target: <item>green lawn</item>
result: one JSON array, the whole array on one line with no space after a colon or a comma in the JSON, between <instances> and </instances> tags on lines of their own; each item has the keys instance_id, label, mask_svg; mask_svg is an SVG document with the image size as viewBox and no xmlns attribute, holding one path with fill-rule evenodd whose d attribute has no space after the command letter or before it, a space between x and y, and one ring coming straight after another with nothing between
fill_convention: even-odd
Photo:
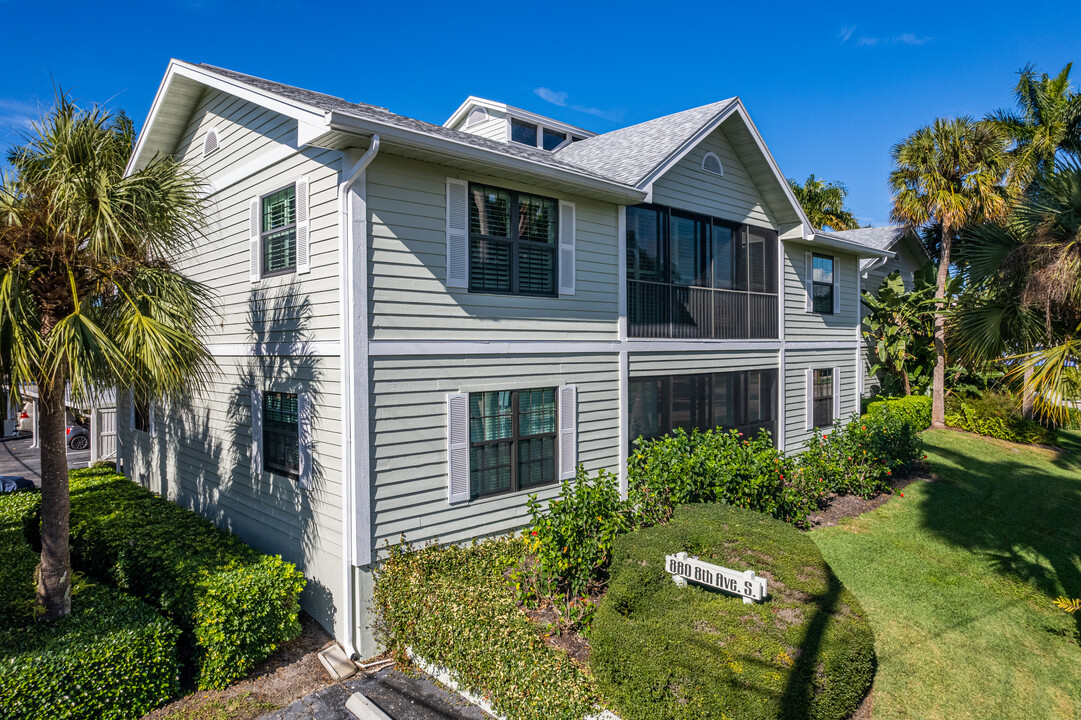
<instances>
[{"instance_id":1,"label":"green lawn","mask_svg":"<svg viewBox=\"0 0 1081 720\"><path fill-rule=\"evenodd\" d=\"M845 585L858 597L871 619L879 665L874 686L874 720L990 718L1076 718L1081 716L1081 621L1052 606L1058 595L1081 596L1081 433L1063 433L1061 443L1073 452L1061 453L1019 446L952 431L929 431L924 434L931 471L940 481L914 484L874 512L810 534Z\"/></svg>"}]
</instances>

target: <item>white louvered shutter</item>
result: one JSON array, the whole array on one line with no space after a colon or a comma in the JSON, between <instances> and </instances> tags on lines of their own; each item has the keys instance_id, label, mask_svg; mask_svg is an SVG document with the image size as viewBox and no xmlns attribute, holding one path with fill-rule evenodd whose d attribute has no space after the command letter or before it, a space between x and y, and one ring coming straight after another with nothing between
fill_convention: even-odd
<instances>
[{"instance_id":1,"label":"white louvered shutter","mask_svg":"<svg viewBox=\"0 0 1081 720\"><path fill-rule=\"evenodd\" d=\"M577 387L572 385L559 387L559 439L560 479L575 478L577 462Z\"/></svg>"},{"instance_id":2,"label":"white louvered shutter","mask_svg":"<svg viewBox=\"0 0 1081 720\"><path fill-rule=\"evenodd\" d=\"M835 366L832 371L833 396L832 399L833 407L832 412L834 421L833 426L840 427L843 423L841 417L841 366Z\"/></svg>"},{"instance_id":3,"label":"white louvered shutter","mask_svg":"<svg viewBox=\"0 0 1081 720\"><path fill-rule=\"evenodd\" d=\"M805 280L806 302L806 312L813 312L813 254L810 252L805 252Z\"/></svg>"},{"instance_id":4,"label":"white louvered shutter","mask_svg":"<svg viewBox=\"0 0 1081 720\"><path fill-rule=\"evenodd\" d=\"M250 275L250 281L254 283L260 281L262 262L260 247L260 202L258 198L255 198L250 201L249 224Z\"/></svg>"},{"instance_id":5,"label":"white louvered shutter","mask_svg":"<svg viewBox=\"0 0 1081 720\"><path fill-rule=\"evenodd\" d=\"M840 313L840 284L839 280L840 274L839 270L840 264L838 259L835 255L833 258L833 313L836 315Z\"/></svg>"},{"instance_id":6,"label":"white louvered shutter","mask_svg":"<svg viewBox=\"0 0 1081 720\"><path fill-rule=\"evenodd\" d=\"M814 403L813 369L809 368L805 370L806 376L806 429L811 431L814 427L814 414L813 416Z\"/></svg>"},{"instance_id":7,"label":"white louvered shutter","mask_svg":"<svg viewBox=\"0 0 1081 720\"><path fill-rule=\"evenodd\" d=\"M262 434L263 417L262 392L254 387L251 392L251 472L254 477L259 477L262 471L262 446L263 440Z\"/></svg>"},{"instance_id":8,"label":"white louvered shutter","mask_svg":"<svg viewBox=\"0 0 1081 720\"><path fill-rule=\"evenodd\" d=\"M576 247L576 212L574 203L566 202L559 202L559 295L575 295Z\"/></svg>"},{"instance_id":9,"label":"white louvered shutter","mask_svg":"<svg viewBox=\"0 0 1081 720\"><path fill-rule=\"evenodd\" d=\"M309 193L310 183L308 177L300 177L295 184L296 220L296 274L303 274L310 272L310 249L309 214L310 197Z\"/></svg>"},{"instance_id":10,"label":"white louvered shutter","mask_svg":"<svg viewBox=\"0 0 1081 720\"><path fill-rule=\"evenodd\" d=\"M467 502L470 498L470 458L469 397L467 393L448 394L448 502L453 503Z\"/></svg>"},{"instance_id":11,"label":"white louvered shutter","mask_svg":"<svg viewBox=\"0 0 1081 720\"><path fill-rule=\"evenodd\" d=\"M446 184L447 203L446 220L447 264L446 284L448 288L468 288L469 280L469 251L468 228L469 217L468 206L468 182L447 177Z\"/></svg>"},{"instance_id":12,"label":"white louvered shutter","mask_svg":"<svg viewBox=\"0 0 1081 720\"><path fill-rule=\"evenodd\" d=\"M299 483L301 488L308 489L312 488L312 401L309 393L297 393L298 409Z\"/></svg>"}]
</instances>

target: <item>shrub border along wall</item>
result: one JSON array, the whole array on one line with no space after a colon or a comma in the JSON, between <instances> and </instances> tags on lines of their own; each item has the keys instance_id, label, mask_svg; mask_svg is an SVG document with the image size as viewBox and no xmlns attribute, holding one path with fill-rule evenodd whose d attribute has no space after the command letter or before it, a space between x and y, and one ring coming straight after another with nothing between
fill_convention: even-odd
<instances>
[{"instance_id":1,"label":"shrub border along wall","mask_svg":"<svg viewBox=\"0 0 1081 720\"><path fill-rule=\"evenodd\" d=\"M7 720L37 720L43 718L70 720L121 720L142 716L178 693L180 667L176 648L181 630L139 600L114 589L76 577L70 615L54 622L34 622L32 612L34 597L33 573L38 559L23 534L24 521L36 510L40 498L36 491L0 495L0 696L0 715Z\"/></svg>"}]
</instances>

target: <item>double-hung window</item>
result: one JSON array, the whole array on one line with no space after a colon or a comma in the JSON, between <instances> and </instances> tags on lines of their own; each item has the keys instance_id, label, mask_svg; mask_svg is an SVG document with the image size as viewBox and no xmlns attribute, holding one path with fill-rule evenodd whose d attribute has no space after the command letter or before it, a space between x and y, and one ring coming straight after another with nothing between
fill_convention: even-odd
<instances>
[{"instance_id":1,"label":"double-hung window","mask_svg":"<svg viewBox=\"0 0 1081 720\"><path fill-rule=\"evenodd\" d=\"M633 337L736 339L773 339L778 337L777 235L773 231L655 205L627 208L628 332Z\"/></svg>"},{"instance_id":2,"label":"double-hung window","mask_svg":"<svg viewBox=\"0 0 1081 720\"><path fill-rule=\"evenodd\" d=\"M263 466L265 471L298 480L300 474L300 414L297 394L277 392L265 392L263 396Z\"/></svg>"},{"instance_id":3,"label":"double-hung window","mask_svg":"<svg viewBox=\"0 0 1081 720\"><path fill-rule=\"evenodd\" d=\"M812 422L814 427L821 428L829 427L833 424L834 392L834 378L832 369L815 369L813 373L813 387L812 400L813 404L812 415Z\"/></svg>"},{"instance_id":4,"label":"double-hung window","mask_svg":"<svg viewBox=\"0 0 1081 720\"><path fill-rule=\"evenodd\" d=\"M556 388L469 393L470 496L478 497L516 491L555 483L557 479L556 440L557 429L556 406Z\"/></svg>"},{"instance_id":5,"label":"double-hung window","mask_svg":"<svg viewBox=\"0 0 1081 720\"><path fill-rule=\"evenodd\" d=\"M823 314L834 314L835 272L835 259L831 256L814 253L812 257L812 307L814 313Z\"/></svg>"},{"instance_id":6,"label":"double-hung window","mask_svg":"<svg viewBox=\"0 0 1081 720\"><path fill-rule=\"evenodd\" d=\"M469 291L474 292L501 293L538 296L557 296L557 250L559 205L556 200L529 194L476 184L469 184Z\"/></svg>"},{"instance_id":7,"label":"double-hung window","mask_svg":"<svg viewBox=\"0 0 1081 720\"><path fill-rule=\"evenodd\" d=\"M262 261L262 276L267 276L292 272L297 268L297 234L296 185L291 185L260 198L260 241Z\"/></svg>"}]
</instances>

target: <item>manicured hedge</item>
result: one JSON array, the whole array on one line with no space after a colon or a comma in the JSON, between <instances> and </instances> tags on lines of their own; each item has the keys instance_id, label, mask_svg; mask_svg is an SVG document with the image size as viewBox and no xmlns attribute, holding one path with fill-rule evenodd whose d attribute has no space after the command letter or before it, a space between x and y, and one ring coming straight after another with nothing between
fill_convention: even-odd
<instances>
[{"instance_id":1,"label":"manicured hedge","mask_svg":"<svg viewBox=\"0 0 1081 720\"><path fill-rule=\"evenodd\" d=\"M219 689L247 675L282 644L300 634L298 597L305 583L302 573L279 557L262 554L196 514L158 496L105 468L71 472L71 526L73 567L140 598L157 608L183 630L182 658L193 662L200 689Z\"/></svg>"},{"instance_id":2,"label":"manicured hedge","mask_svg":"<svg viewBox=\"0 0 1081 720\"><path fill-rule=\"evenodd\" d=\"M179 691L178 628L137 598L75 576L71 615L54 622L35 622L32 611L34 595L33 573L38 559L24 536L24 521L36 510L39 496L35 491L0 495L0 717L10 720L57 718L84 720L138 718L175 695Z\"/></svg>"},{"instance_id":3,"label":"manicured hedge","mask_svg":"<svg viewBox=\"0 0 1081 720\"><path fill-rule=\"evenodd\" d=\"M906 419L918 432L927 429L931 426L932 400L930 396L914 395L910 396L878 398L867 405L867 415L874 416L887 411Z\"/></svg>"},{"instance_id":4,"label":"manicured hedge","mask_svg":"<svg viewBox=\"0 0 1081 720\"><path fill-rule=\"evenodd\" d=\"M427 662L444 667L464 689L487 698L497 712L511 720L580 720L592 712L597 697L587 674L568 656L543 644L537 628L518 607L514 590L504 574L521 562L525 546L521 539L503 538L467 546L431 546L415 551L407 545L395 546L376 573L375 598L382 614L378 633L389 648L403 656L407 648Z\"/></svg>"},{"instance_id":5,"label":"manicured hedge","mask_svg":"<svg viewBox=\"0 0 1081 720\"><path fill-rule=\"evenodd\" d=\"M33 622L13 627L0 628L0 716L8 720L70 719L74 720L127 719L140 717L179 693L179 666L176 649L181 630L138 599L102 585L87 583L73 596L71 615L54 622Z\"/></svg>"},{"instance_id":6,"label":"manicured hedge","mask_svg":"<svg viewBox=\"0 0 1081 720\"><path fill-rule=\"evenodd\" d=\"M875 666L873 633L856 598L835 577L812 541L792 526L757 512L712 503L679 508L669 523L623 535L615 541L608 593L597 608L591 631L591 667L603 699L624 720L661 720L669 718L726 718L730 720L758 720L762 718L806 718L840 720L849 716L869 689ZM752 569L768 579L768 601L745 606L741 599L695 585L678 588L664 569L664 556L683 551L708 562L739 570Z\"/></svg>"}]
</instances>

